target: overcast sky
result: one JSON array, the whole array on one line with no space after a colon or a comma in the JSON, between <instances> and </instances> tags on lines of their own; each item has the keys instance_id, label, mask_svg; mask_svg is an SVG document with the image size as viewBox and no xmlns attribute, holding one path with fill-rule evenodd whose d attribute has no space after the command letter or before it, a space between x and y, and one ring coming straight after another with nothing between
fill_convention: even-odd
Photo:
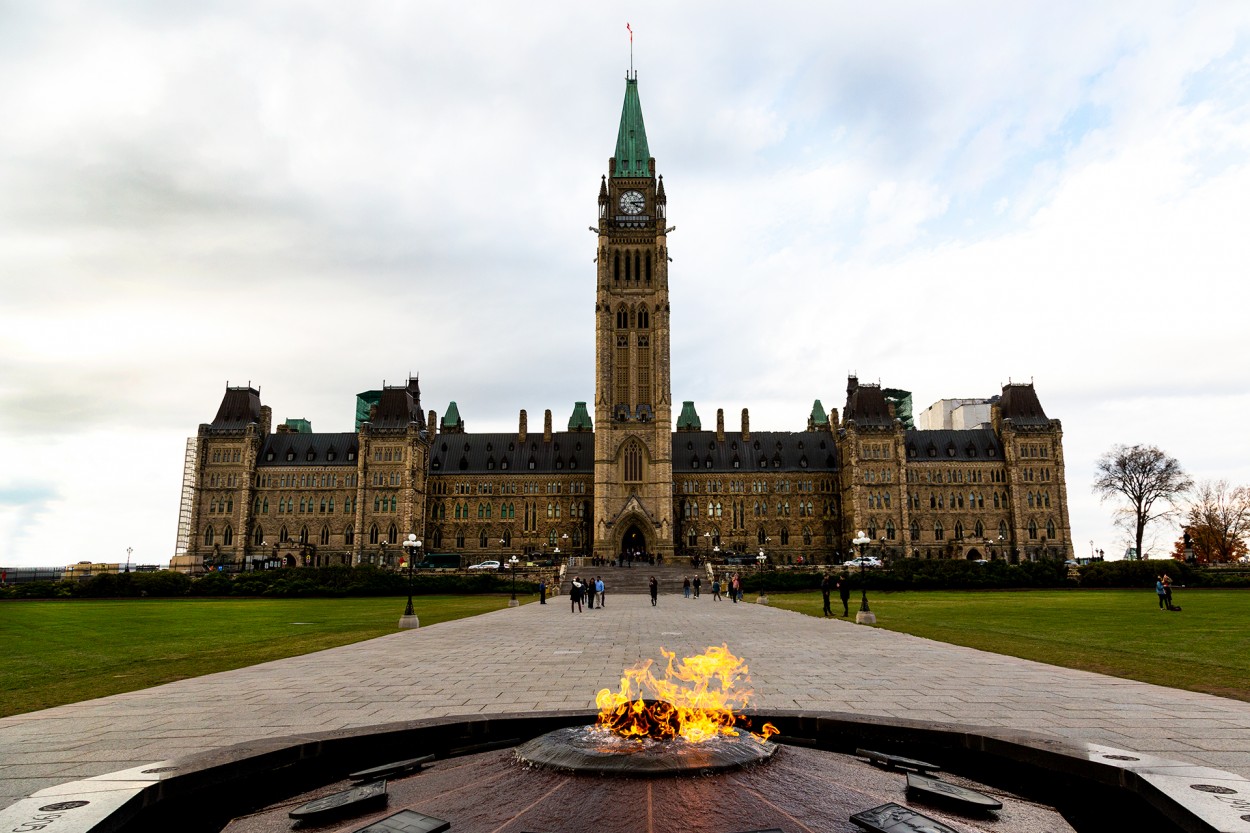
<instances>
[{"instance_id":1,"label":"overcast sky","mask_svg":"<svg viewBox=\"0 0 1250 833\"><path fill-rule=\"evenodd\" d=\"M1250 441L1239 421L1250 404L1244 328L1250 259L1250 5L1243 3L792 3L780 12L755 2L599 3L210 2L0 3L0 565L62 565L83 559L167 563L174 549L185 441L214 416L226 384L256 384L277 420L304 416L319 432L352 430L355 393L419 373L427 410L456 401L470 431L514 430L522 407L539 426L546 407L563 426L576 400L592 400L596 195L614 145L629 60L628 20L648 138L670 200L673 400L694 400L705 425L724 407L730 429L747 406L756 430L802 430L814 399L842 409L847 375L914 391L917 412L939 398L995 395L1004 382L1033 380L1048 415L1063 420L1074 549L1122 554L1126 541L1090 489L1096 457L1116 443L1156 443L1194 475L1250 483ZM1157 551L1169 550L1173 530L1158 529Z\"/></svg>"}]
</instances>

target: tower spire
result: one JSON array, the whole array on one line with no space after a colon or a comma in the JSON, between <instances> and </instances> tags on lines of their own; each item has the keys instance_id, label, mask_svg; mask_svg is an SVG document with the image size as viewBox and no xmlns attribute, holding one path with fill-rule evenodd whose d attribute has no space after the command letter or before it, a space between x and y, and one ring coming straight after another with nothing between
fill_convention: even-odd
<instances>
[{"instance_id":1,"label":"tower spire","mask_svg":"<svg viewBox=\"0 0 1250 833\"><path fill-rule=\"evenodd\" d=\"M651 177L649 150L641 108L636 77L627 79L625 96L618 133L613 173L613 177Z\"/></svg>"}]
</instances>

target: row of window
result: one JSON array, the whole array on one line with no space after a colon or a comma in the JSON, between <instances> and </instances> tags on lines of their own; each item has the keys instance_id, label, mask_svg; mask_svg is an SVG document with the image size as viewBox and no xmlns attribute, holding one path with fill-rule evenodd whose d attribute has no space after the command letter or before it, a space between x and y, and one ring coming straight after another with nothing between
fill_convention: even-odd
<instances>
[{"instance_id":1,"label":"row of window","mask_svg":"<svg viewBox=\"0 0 1250 833\"><path fill-rule=\"evenodd\" d=\"M373 460L377 462L403 462L406 458L406 449L401 446L397 447L393 446L382 446L373 448Z\"/></svg>"},{"instance_id":2,"label":"row of window","mask_svg":"<svg viewBox=\"0 0 1250 833\"><path fill-rule=\"evenodd\" d=\"M928 469L920 470L912 468L907 471L907 483L985 483L986 470L978 469ZM1006 472L1001 469L989 469L989 482L998 483L1006 483Z\"/></svg>"},{"instance_id":3,"label":"row of window","mask_svg":"<svg viewBox=\"0 0 1250 833\"><path fill-rule=\"evenodd\" d=\"M213 473L208 475L206 485L210 488L233 488L238 487L241 483L241 475L236 473L224 474Z\"/></svg>"},{"instance_id":4,"label":"row of window","mask_svg":"<svg viewBox=\"0 0 1250 833\"><path fill-rule=\"evenodd\" d=\"M225 462L241 462L241 449L217 449L212 452L211 458L212 462L216 463Z\"/></svg>"},{"instance_id":5,"label":"row of window","mask_svg":"<svg viewBox=\"0 0 1250 833\"><path fill-rule=\"evenodd\" d=\"M1048 458L1049 454L1049 446L1045 444L1033 443L1021 443L1019 447L1021 458Z\"/></svg>"},{"instance_id":6,"label":"row of window","mask_svg":"<svg viewBox=\"0 0 1250 833\"><path fill-rule=\"evenodd\" d=\"M1030 519L1026 529L1030 540L1037 540L1042 529L1035 519ZM945 540L946 528L942 521L936 520L932 528L934 541ZM910 525L909 534L912 541L921 541L922 526L918 520L913 520ZM965 528L962 521L956 521L953 528L952 540L961 540L965 538ZM972 538L985 539L985 527L981 520L977 520L972 529ZM1045 526L1045 533L1048 540L1055 540L1057 529L1053 519L1047 519ZM877 519L869 518L866 535L871 538L877 538ZM1008 539L1008 527L1005 520L1000 520L998 527L998 536L1002 539ZM892 521L887 520L885 528L886 538L892 540L894 536L894 529Z\"/></svg>"},{"instance_id":7,"label":"row of window","mask_svg":"<svg viewBox=\"0 0 1250 833\"><path fill-rule=\"evenodd\" d=\"M977 447L970 442L964 447L964 455L971 458L977 457L979 453ZM946 446L945 453L947 457L954 458L959 453L955 445L952 441ZM926 456L932 458L939 457L937 447L931 443L925 448ZM918 457L918 450L914 445L909 443L907 450L907 457L912 458ZM992 458L997 457L997 450L992 446L985 450L985 456Z\"/></svg>"},{"instance_id":8,"label":"row of window","mask_svg":"<svg viewBox=\"0 0 1250 833\"><path fill-rule=\"evenodd\" d=\"M873 470L869 469L863 471L863 482L870 483L874 483L878 482L885 483L889 483L893 482L893 471L887 469Z\"/></svg>"},{"instance_id":9,"label":"row of window","mask_svg":"<svg viewBox=\"0 0 1250 833\"><path fill-rule=\"evenodd\" d=\"M686 543L688 547L719 547L721 543L721 533L717 526L703 532L693 528L686 532ZM757 529L756 539L759 546L764 547L772 543L772 538L762 526ZM812 546L815 537L810 527L805 526L800 532L803 545ZM782 527L777 532L780 546L789 546L791 535L788 527ZM825 533L825 543L828 547L833 545L833 531L828 529ZM710 538L705 536L707 532L711 533Z\"/></svg>"},{"instance_id":10,"label":"row of window","mask_svg":"<svg viewBox=\"0 0 1250 833\"><path fill-rule=\"evenodd\" d=\"M285 462L295 462L298 455L294 449L287 449L281 456ZM310 448L303 454L303 460L307 462L315 462L317 458L316 450ZM336 461L338 455L337 451L332 447L325 452L325 461L330 462ZM280 454L271 448L265 454L265 461L274 462ZM347 461L354 461L356 457L355 449L349 449L344 456Z\"/></svg>"},{"instance_id":11,"label":"row of window","mask_svg":"<svg viewBox=\"0 0 1250 833\"><path fill-rule=\"evenodd\" d=\"M320 474L314 473L292 474L257 474L254 484L259 488L337 488L341 486L347 488L352 488L358 486L358 474L341 475L337 474Z\"/></svg>"}]
</instances>

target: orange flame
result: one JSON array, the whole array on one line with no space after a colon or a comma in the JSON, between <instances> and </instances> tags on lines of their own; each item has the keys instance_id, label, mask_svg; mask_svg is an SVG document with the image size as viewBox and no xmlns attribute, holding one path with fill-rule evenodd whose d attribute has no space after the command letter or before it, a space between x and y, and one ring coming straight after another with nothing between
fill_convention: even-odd
<instances>
[{"instance_id":1,"label":"orange flame","mask_svg":"<svg viewBox=\"0 0 1250 833\"><path fill-rule=\"evenodd\" d=\"M663 679L650 672L654 662L649 659L624 672L619 692L602 689L595 698L599 711L597 725L626 738L670 739L677 737L697 743L722 735L737 735L736 724L740 722L749 729L749 721L733 710L745 708L753 692L739 683L750 683L746 662L731 653L726 645L709 647L703 654L684 658L675 666L676 654L661 647L667 666ZM761 743L779 731L767 722L759 734L751 733Z\"/></svg>"}]
</instances>

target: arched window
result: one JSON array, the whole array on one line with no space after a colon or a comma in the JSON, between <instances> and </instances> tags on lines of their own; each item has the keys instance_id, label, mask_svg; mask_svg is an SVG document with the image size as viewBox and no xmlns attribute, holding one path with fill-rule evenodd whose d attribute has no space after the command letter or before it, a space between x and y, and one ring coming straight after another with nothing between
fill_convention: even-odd
<instances>
[{"instance_id":1,"label":"arched window","mask_svg":"<svg viewBox=\"0 0 1250 833\"><path fill-rule=\"evenodd\" d=\"M649 285L651 281L652 263L650 250L645 255L645 283Z\"/></svg>"},{"instance_id":2,"label":"arched window","mask_svg":"<svg viewBox=\"0 0 1250 833\"><path fill-rule=\"evenodd\" d=\"M780 531L780 542L782 546L787 546L789 543L789 535L788 528L784 527Z\"/></svg>"},{"instance_id":3,"label":"arched window","mask_svg":"<svg viewBox=\"0 0 1250 833\"><path fill-rule=\"evenodd\" d=\"M320 544L324 546L329 544L330 540L330 533L328 527L323 527L320 534Z\"/></svg>"},{"instance_id":4,"label":"arched window","mask_svg":"<svg viewBox=\"0 0 1250 833\"><path fill-rule=\"evenodd\" d=\"M954 529L954 538L957 540L962 540L964 537L964 529L961 521L956 521Z\"/></svg>"},{"instance_id":5,"label":"arched window","mask_svg":"<svg viewBox=\"0 0 1250 833\"><path fill-rule=\"evenodd\" d=\"M441 549L443 545L442 538L442 531L439 529L435 529L433 536L433 547L436 549Z\"/></svg>"},{"instance_id":6,"label":"arched window","mask_svg":"<svg viewBox=\"0 0 1250 833\"><path fill-rule=\"evenodd\" d=\"M391 544L395 544L398 539L398 532L397 527L393 524L391 524L388 530L388 542Z\"/></svg>"},{"instance_id":7,"label":"arched window","mask_svg":"<svg viewBox=\"0 0 1250 833\"><path fill-rule=\"evenodd\" d=\"M502 545L505 549L511 547L512 538L511 537L511 530L504 530L501 537L502 541Z\"/></svg>"},{"instance_id":8,"label":"arched window","mask_svg":"<svg viewBox=\"0 0 1250 833\"><path fill-rule=\"evenodd\" d=\"M288 542L289 538L289 534L287 529L284 525L280 530L279 537L279 542L284 543Z\"/></svg>"},{"instance_id":9,"label":"arched window","mask_svg":"<svg viewBox=\"0 0 1250 833\"><path fill-rule=\"evenodd\" d=\"M696 547L698 544L698 534L692 527L687 534L687 547Z\"/></svg>"},{"instance_id":10,"label":"arched window","mask_svg":"<svg viewBox=\"0 0 1250 833\"><path fill-rule=\"evenodd\" d=\"M625 482L642 482L642 451L638 442L634 441L628 444L625 450L624 457L624 478Z\"/></svg>"},{"instance_id":11,"label":"arched window","mask_svg":"<svg viewBox=\"0 0 1250 833\"><path fill-rule=\"evenodd\" d=\"M354 530L353 526L349 524L344 531L344 541L347 546L352 546L354 543Z\"/></svg>"},{"instance_id":12,"label":"arched window","mask_svg":"<svg viewBox=\"0 0 1250 833\"><path fill-rule=\"evenodd\" d=\"M867 530L867 536L872 539L876 539L877 535L877 522L875 518L869 520Z\"/></svg>"},{"instance_id":13,"label":"arched window","mask_svg":"<svg viewBox=\"0 0 1250 833\"><path fill-rule=\"evenodd\" d=\"M1056 528L1053 519L1047 521L1047 539L1053 541L1056 537Z\"/></svg>"},{"instance_id":14,"label":"arched window","mask_svg":"<svg viewBox=\"0 0 1250 833\"><path fill-rule=\"evenodd\" d=\"M1007 539L1008 535L1008 528L1005 520L1000 520L999 527L999 536L1005 540Z\"/></svg>"},{"instance_id":15,"label":"arched window","mask_svg":"<svg viewBox=\"0 0 1250 833\"><path fill-rule=\"evenodd\" d=\"M1038 536L1038 527L1035 519L1031 519L1028 526L1029 539L1036 539Z\"/></svg>"},{"instance_id":16,"label":"arched window","mask_svg":"<svg viewBox=\"0 0 1250 833\"><path fill-rule=\"evenodd\" d=\"M939 541L944 539L944 528L941 522L937 521L934 526L934 539Z\"/></svg>"},{"instance_id":17,"label":"arched window","mask_svg":"<svg viewBox=\"0 0 1250 833\"><path fill-rule=\"evenodd\" d=\"M909 533L911 541L918 541L920 538L920 527L917 521L913 520L910 525Z\"/></svg>"},{"instance_id":18,"label":"arched window","mask_svg":"<svg viewBox=\"0 0 1250 833\"><path fill-rule=\"evenodd\" d=\"M488 545L487 535L486 535L485 531L482 531L479 536L479 548L486 548Z\"/></svg>"},{"instance_id":19,"label":"arched window","mask_svg":"<svg viewBox=\"0 0 1250 833\"><path fill-rule=\"evenodd\" d=\"M885 529L886 533L886 538L890 540L894 540L896 536L896 530L893 524L892 520L887 520Z\"/></svg>"},{"instance_id":20,"label":"arched window","mask_svg":"<svg viewBox=\"0 0 1250 833\"><path fill-rule=\"evenodd\" d=\"M547 518L554 518L554 506L550 501L547 505L547 509L546 514Z\"/></svg>"},{"instance_id":21,"label":"arched window","mask_svg":"<svg viewBox=\"0 0 1250 833\"><path fill-rule=\"evenodd\" d=\"M258 546L265 542L263 528L258 525L255 530L253 539L253 543Z\"/></svg>"},{"instance_id":22,"label":"arched window","mask_svg":"<svg viewBox=\"0 0 1250 833\"><path fill-rule=\"evenodd\" d=\"M204 536L204 546L213 546L215 535L213 527L210 526L205 529Z\"/></svg>"},{"instance_id":23,"label":"arched window","mask_svg":"<svg viewBox=\"0 0 1250 833\"><path fill-rule=\"evenodd\" d=\"M804 545L809 546L812 544L812 534L810 528L804 526L803 533L803 541Z\"/></svg>"},{"instance_id":24,"label":"arched window","mask_svg":"<svg viewBox=\"0 0 1250 833\"><path fill-rule=\"evenodd\" d=\"M984 538L984 526L981 520L977 520L975 526L975 537L980 538Z\"/></svg>"},{"instance_id":25,"label":"arched window","mask_svg":"<svg viewBox=\"0 0 1250 833\"><path fill-rule=\"evenodd\" d=\"M766 543L767 536L763 527L759 527L757 535L758 544L762 546Z\"/></svg>"},{"instance_id":26,"label":"arched window","mask_svg":"<svg viewBox=\"0 0 1250 833\"><path fill-rule=\"evenodd\" d=\"M222 535L224 546L231 546L233 542L233 532L231 524L227 524Z\"/></svg>"},{"instance_id":27,"label":"arched window","mask_svg":"<svg viewBox=\"0 0 1250 833\"><path fill-rule=\"evenodd\" d=\"M302 527L300 531L299 538L299 543L302 545L307 545L309 539L307 527Z\"/></svg>"},{"instance_id":28,"label":"arched window","mask_svg":"<svg viewBox=\"0 0 1250 833\"><path fill-rule=\"evenodd\" d=\"M620 254L619 251L614 254L613 267L613 281L619 284L620 276Z\"/></svg>"},{"instance_id":29,"label":"arched window","mask_svg":"<svg viewBox=\"0 0 1250 833\"><path fill-rule=\"evenodd\" d=\"M376 524L373 524L370 529L369 536L369 545L377 545L379 541L379 530Z\"/></svg>"}]
</instances>

